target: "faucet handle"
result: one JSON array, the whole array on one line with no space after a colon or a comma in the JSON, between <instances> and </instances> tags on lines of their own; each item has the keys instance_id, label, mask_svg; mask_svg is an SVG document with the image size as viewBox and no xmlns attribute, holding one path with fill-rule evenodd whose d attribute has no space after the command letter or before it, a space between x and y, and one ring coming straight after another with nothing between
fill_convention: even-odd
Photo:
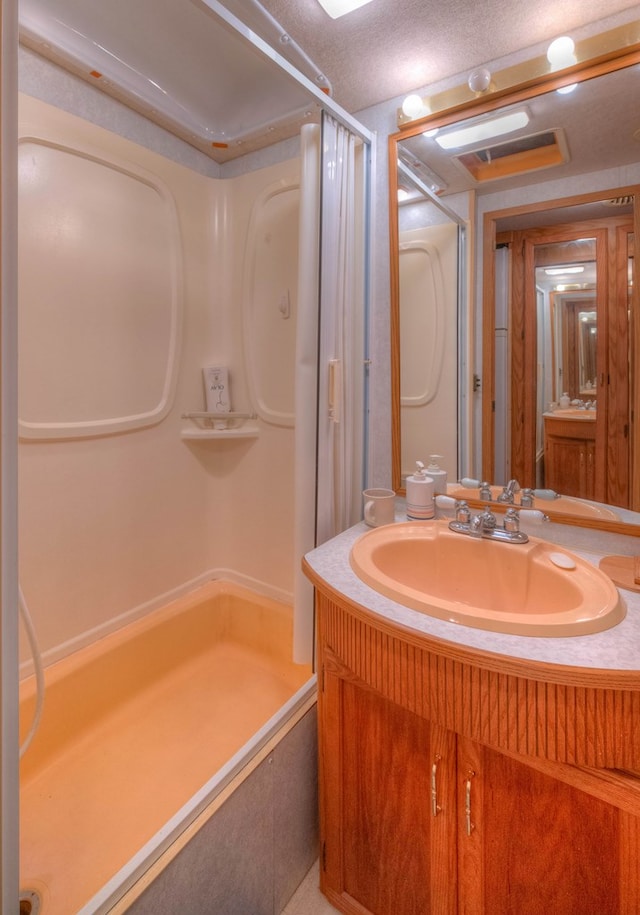
<instances>
[{"instance_id":1,"label":"faucet handle","mask_svg":"<svg viewBox=\"0 0 640 915\"><path fill-rule=\"evenodd\" d=\"M518 532L520 527L520 521L518 511L514 508L509 508L505 514L504 527L505 531L514 532Z\"/></svg>"},{"instance_id":2,"label":"faucet handle","mask_svg":"<svg viewBox=\"0 0 640 915\"><path fill-rule=\"evenodd\" d=\"M521 494L520 503L521 507L529 508L533 507L534 501L534 497L532 488L523 488Z\"/></svg>"},{"instance_id":3,"label":"faucet handle","mask_svg":"<svg viewBox=\"0 0 640 915\"><path fill-rule=\"evenodd\" d=\"M455 517L457 522L468 524L471 519L471 513L467 502L463 500L457 500L455 504Z\"/></svg>"},{"instance_id":4,"label":"faucet handle","mask_svg":"<svg viewBox=\"0 0 640 915\"><path fill-rule=\"evenodd\" d=\"M484 501L491 501L492 497L491 488L489 482L486 481L481 483L479 498Z\"/></svg>"},{"instance_id":5,"label":"faucet handle","mask_svg":"<svg viewBox=\"0 0 640 915\"><path fill-rule=\"evenodd\" d=\"M479 515L480 521L481 519L483 529L489 531L495 529L497 525L497 521L496 517L492 511L487 508Z\"/></svg>"}]
</instances>

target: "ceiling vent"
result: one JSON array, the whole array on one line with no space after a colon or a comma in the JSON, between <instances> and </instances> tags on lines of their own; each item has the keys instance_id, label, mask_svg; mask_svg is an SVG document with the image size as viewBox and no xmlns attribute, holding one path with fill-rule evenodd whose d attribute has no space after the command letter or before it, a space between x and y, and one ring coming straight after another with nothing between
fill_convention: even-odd
<instances>
[{"instance_id":1,"label":"ceiling vent","mask_svg":"<svg viewBox=\"0 0 640 915\"><path fill-rule=\"evenodd\" d=\"M555 129L484 147L455 156L454 160L479 183L512 177L538 170L557 166L569 161L569 156L563 130Z\"/></svg>"},{"instance_id":2,"label":"ceiling vent","mask_svg":"<svg viewBox=\"0 0 640 915\"><path fill-rule=\"evenodd\" d=\"M611 207L626 207L633 206L634 202L634 198L633 195L626 195L613 198L603 201L603 205Z\"/></svg>"}]
</instances>

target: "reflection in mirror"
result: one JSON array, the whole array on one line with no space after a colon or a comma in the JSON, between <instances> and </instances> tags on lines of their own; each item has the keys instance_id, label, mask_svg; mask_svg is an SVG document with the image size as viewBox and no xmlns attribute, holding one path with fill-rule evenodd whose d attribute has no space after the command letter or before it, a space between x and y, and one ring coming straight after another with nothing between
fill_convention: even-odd
<instances>
[{"instance_id":1,"label":"reflection in mirror","mask_svg":"<svg viewBox=\"0 0 640 915\"><path fill-rule=\"evenodd\" d=\"M576 92L561 95L554 90L569 82L569 75L543 72L509 92L479 94L449 110L432 106L436 113L404 126L390 141L392 269L392 343L400 380L407 346L415 352L421 345L404 318L400 233L403 218L394 198L402 178L402 165L412 158L442 204L472 193L482 216L482 257L477 258L478 275L468 278L469 288L482 292L482 307L469 348L476 352L475 365L466 367L458 397L460 476L481 477L497 484L515 476L523 486L548 487L554 471L545 460L545 416L566 392L581 412L572 429L591 433L592 444L578 447L578 459L591 466L579 496L624 508L611 514L636 526L640 517L628 508L640 509L640 480L632 476L633 457L640 431L633 422L633 406L640 384L633 374L633 356L638 344L638 321L629 320L639 305L632 277L633 242L639 219L634 181L640 176L633 133L637 126L625 100L636 91L640 46L625 38L607 55L594 55L570 73ZM525 109L528 124L506 137L447 151L438 144L436 134L449 138L457 124L488 120L496 111ZM394 487L407 471L399 381L394 397ZM569 273L564 284L543 270L582 266L581 281ZM500 321L496 292L502 282L504 321ZM470 317L462 308L458 329L464 329ZM558 188L574 193L564 201L558 198ZM559 491L569 496L569 485L565 479ZM476 429L476 445L469 438L469 430ZM473 405L483 404L475 419Z\"/></svg>"},{"instance_id":2,"label":"reflection in mirror","mask_svg":"<svg viewBox=\"0 0 640 915\"><path fill-rule=\"evenodd\" d=\"M394 479L394 488L401 489L408 474L413 473L417 460L427 464L430 455L437 454L443 467L455 476L457 468L457 319L459 225L457 217L434 202L419 173L415 173L401 157L398 218L399 322L400 349L403 355L399 367L400 381L400 459L401 483Z\"/></svg>"},{"instance_id":3,"label":"reflection in mirror","mask_svg":"<svg viewBox=\"0 0 640 915\"><path fill-rule=\"evenodd\" d=\"M628 356L631 338L626 261L629 235L633 233L633 199L613 211L606 201L592 200L590 219L576 219L577 214L584 216L585 202L534 213L536 225L528 226L526 212L519 212L514 223L509 216L495 215L496 240L501 247L486 259L505 261L504 270L495 270L492 294L486 297L485 321L491 324L491 298L512 303L505 323L496 316L494 326L506 326L507 351L494 350L495 371L504 377L508 369L500 360L508 360L511 423L506 423L504 441L496 439L494 468L507 478L516 477L523 485L552 488L564 494L628 508L631 503L631 382ZM587 348L580 327L585 312L598 314L600 333L590 333ZM496 414L507 409L496 384ZM491 262L485 264L486 274L491 277ZM543 217L552 224L539 225Z\"/></svg>"}]
</instances>

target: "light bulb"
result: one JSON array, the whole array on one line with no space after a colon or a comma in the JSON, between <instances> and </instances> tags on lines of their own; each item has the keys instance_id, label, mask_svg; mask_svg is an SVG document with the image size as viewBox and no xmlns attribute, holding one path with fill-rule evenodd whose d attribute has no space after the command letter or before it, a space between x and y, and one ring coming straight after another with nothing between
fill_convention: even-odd
<instances>
[{"instance_id":1,"label":"light bulb","mask_svg":"<svg viewBox=\"0 0 640 915\"><path fill-rule=\"evenodd\" d=\"M576 62L574 41L569 36L563 36L556 39L550 44L546 55L549 62L554 70L569 66Z\"/></svg>"},{"instance_id":2,"label":"light bulb","mask_svg":"<svg viewBox=\"0 0 640 915\"><path fill-rule=\"evenodd\" d=\"M409 118L414 119L427 112L421 96L413 94L406 97L402 104L402 111Z\"/></svg>"},{"instance_id":3,"label":"light bulb","mask_svg":"<svg viewBox=\"0 0 640 915\"><path fill-rule=\"evenodd\" d=\"M471 72L468 78L468 85L471 91L475 93L485 92L489 88L491 80L491 74L489 70L485 68L477 68Z\"/></svg>"}]
</instances>

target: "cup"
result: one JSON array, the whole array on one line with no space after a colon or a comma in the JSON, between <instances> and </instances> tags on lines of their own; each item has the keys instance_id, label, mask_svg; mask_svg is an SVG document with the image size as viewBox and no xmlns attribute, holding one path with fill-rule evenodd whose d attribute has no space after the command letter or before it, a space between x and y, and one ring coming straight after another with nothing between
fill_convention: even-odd
<instances>
[{"instance_id":1,"label":"cup","mask_svg":"<svg viewBox=\"0 0 640 915\"><path fill-rule=\"evenodd\" d=\"M366 524L372 527L376 527L388 524L393 523L395 519L395 493L393 490L381 488L363 490L364 514L364 520Z\"/></svg>"}]
</instances>

